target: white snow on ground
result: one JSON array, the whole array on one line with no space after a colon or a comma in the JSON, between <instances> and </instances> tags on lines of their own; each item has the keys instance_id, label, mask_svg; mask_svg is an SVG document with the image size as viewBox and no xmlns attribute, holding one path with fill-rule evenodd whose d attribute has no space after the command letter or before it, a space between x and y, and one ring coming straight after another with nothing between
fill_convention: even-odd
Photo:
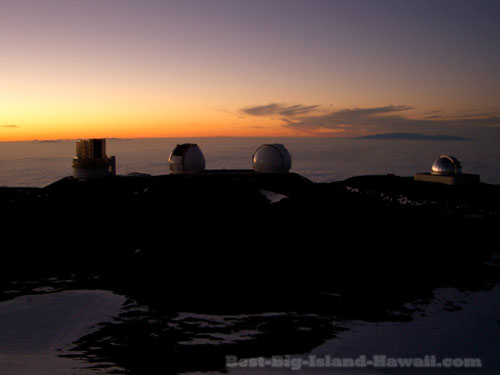
<instances>
[{"instance_id":1,"label":"white snow on ground","mask_svg":"<svg viewBox=\"0 0 500 375\"><path fill-rule=\"evenodd\" d=\"M125 301L125 297L107 291L91 290L75 290L55 293L22 296L0 303L0 375L17 375L48 374L53 375L66 374L97 374L95 370L85 370L85 364L70 359L57 357L69 348L74 341L96 329L98 323L109 321L120 312L121 308Z\"/></svg>"}]
</instances>

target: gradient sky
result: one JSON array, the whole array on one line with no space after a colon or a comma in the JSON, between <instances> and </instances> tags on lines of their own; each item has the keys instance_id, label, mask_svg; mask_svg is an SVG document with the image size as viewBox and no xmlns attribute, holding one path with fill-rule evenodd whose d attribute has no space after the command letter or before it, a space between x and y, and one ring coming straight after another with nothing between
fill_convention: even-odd
<instances>
[{"instance_id":1,"label":"gradient sky","mask_svg":"<svg viewBox=\"0 0 500 375\"><path fill-rule=\"evenodd\" d=\"M244 136L320 135L349 136L398 131L472 136L500 134L500 1L486 0L415 1L255 0L181 0L0 0L0 140L95 137Z\"/></svg>"}]
</instances>

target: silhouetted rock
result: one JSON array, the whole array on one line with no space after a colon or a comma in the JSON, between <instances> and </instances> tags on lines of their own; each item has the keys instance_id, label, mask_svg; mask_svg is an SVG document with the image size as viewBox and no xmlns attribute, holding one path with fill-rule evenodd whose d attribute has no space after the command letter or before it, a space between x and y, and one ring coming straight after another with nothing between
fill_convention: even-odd
<instances>
[{"instance_id":1,"label":"silhouetted rock","mask_svg":"<svg viewBox=\"0 0 500 375\"><path fill-rule=\"evenodd\" d=\"M41 189L1 188L1 209L9 219L4 229L12 244L5 252L11 259L7 272L41 272L60 269L97 269L101 272L124 273L129 278L174 279L182 275L204 280L203 286L231 281L231 287L239 288L272 282L276 287L312 285L353 285L359 280L379 274L378 279L398 277L416 277L424 270L434 270L425 278L440 277L451 270L442 263L464 261L487 254L491 247L483 246L491 236L490 230L498 223L500 208L500 186L486 184L454 186L417 182L410 178L391 176L374 176L354 177L345 181L325 184L313 183L297 174L271 174L248 171L208 171L204 173L156 176L121 176L82 181L67 177ZM273 204L260 192L264 189L287 197ZM299 257L293 250L299 248ZM465 245L468 251L460 251Z\"/></svg>"},{"instance_id":2,"label":"silhouetted rock","mask_svg":"<svg viewBox=\"0 0 500 375\"><path fill-rule=\"evenodd\" d=\"M341 324L330 324L340 319L359 319L373 321L408 321L413 313L402 308L404 302L430 297L437 286L457 286L470 289L488 288L499 280L497 269L490 264L500 217L500 186L484 184L452 186L415 181L411 178L392 176L361 176L334 183L313 183L296 173L272 174L249 171L207 171L202 173L158 176L120 176L83 181L68 177L43 188L0 188L0 209L7 220L4 226L0 299L13 298L11 282L21 294L56 286L52 279L70 279L56 288L83 289L106 289L125 295L147 310L131 308L113 321L75 343L75 356L99 363L111 361L135 373L147 373L161 362L166 373L193 371L224 371L226 354L249 357L307 352L343 329ZM241 341L216 342L222 333L236 338L247 331L261 333ZM226 317L224 323L204 322L202 314ZM272 204L262 190L280 195L280 201ZM270 311L287 311L286 315L273 317L258 314ZM191 311L202 315L179 317L178 311ZM22 279L39 281L22 287Z\"/></svg>"}]
</instances>

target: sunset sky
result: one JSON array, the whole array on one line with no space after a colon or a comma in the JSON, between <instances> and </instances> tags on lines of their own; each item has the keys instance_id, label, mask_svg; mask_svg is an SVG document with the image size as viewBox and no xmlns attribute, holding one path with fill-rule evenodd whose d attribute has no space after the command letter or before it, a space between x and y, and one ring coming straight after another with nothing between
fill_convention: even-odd
<instances>
[{"instance_id":1,"label":"sunset sky","mask_svg":"<svg viewBox=\"0 0 500 375\"><path fill-rule=\"evenodd\" d=\"M92 137L264 136L352 136L390 132L412 132L471 136L500 134L500 0L469 1L351 0L240 0L0 0L0 140L17 140Z\"/></svg>"}]
</instances>

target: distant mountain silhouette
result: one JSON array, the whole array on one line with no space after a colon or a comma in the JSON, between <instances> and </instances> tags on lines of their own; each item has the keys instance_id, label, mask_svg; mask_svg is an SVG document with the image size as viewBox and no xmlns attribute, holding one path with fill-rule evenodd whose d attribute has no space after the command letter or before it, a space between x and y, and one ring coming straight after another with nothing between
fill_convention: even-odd
<instances>
[{"instance_id":1,"label":"distant mountain silhouette","mask_svg":"<svg viewBox=\"0 0 500 375\"><path fill-rule=\"evenodd\" d=\"M63 140L61 139L54 139L42 140L34 139L33 142L44 143L55 143L60 142Z\"/></svg>"},{"instance_id":2,"label":"distant mountain silhouette","mask_svg":"<svg viewBox=\"0 0 500 375\"><path fill-rule=\"evenodd\" d=\"M378 134L360 137L356 137L356 139L369 139L392 140L428 140L449 141L447 140L454 141L465 141L472 140L469 138L456 136L438 135L433 136L420 134L416 133L384 133L382 134Z\"/></svg>"}]
</instances>

